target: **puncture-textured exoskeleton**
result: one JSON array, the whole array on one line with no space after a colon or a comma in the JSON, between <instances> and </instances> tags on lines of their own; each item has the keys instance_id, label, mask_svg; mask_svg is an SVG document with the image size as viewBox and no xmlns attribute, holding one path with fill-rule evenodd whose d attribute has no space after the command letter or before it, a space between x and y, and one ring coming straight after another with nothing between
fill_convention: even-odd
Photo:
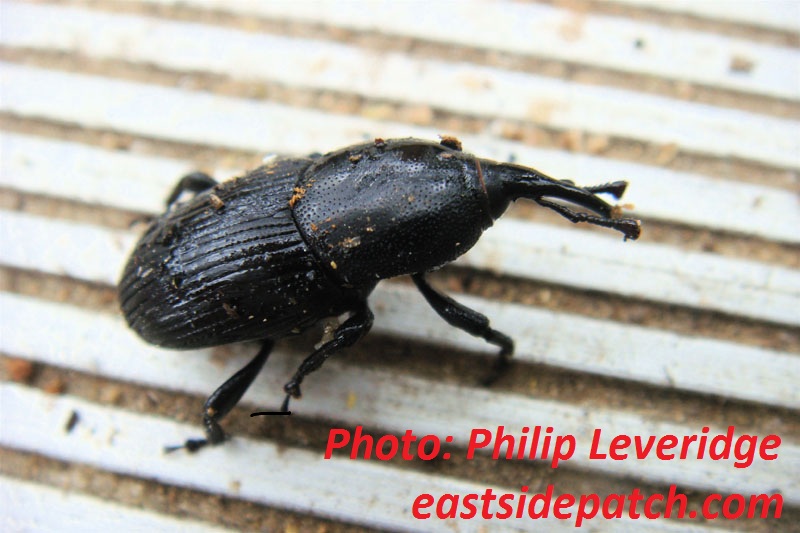
<instances>
[{"instance_id":1,"label":"puncture-textured exoskeleton","mask_svg":"<svg viewBox=\"0 0 800 533\"><path fill-rule=\"evenodd\" d=\"M514 199L527 198L572 220L613 228L634 240L641 234L639 220L618 217L618 209L596 195L606 192L619 199L628 184L622 181L591 187L579 187L570 182L552 179L531 168L487 160L462 152L459 140L445 136L440 143L415 139L381 140L352 146L320 156L277 159L239 178L218 184L207 174L192 173L181 180L168 200L169 211L154 221L134 249L119 284L120 305L129 324L143 339L160 346L179 349L207 347L248 340L264 341L256 357L209 396L203 411L206 438L189 440L182 446L193 451L208 443L218 444L226 437L218 422L235 406L266 361L275 340L300 332L324 318L350 313L331 338L306 358L285 386L284 413L291 397L299 397L301 381L334 353L355 343L368 332L374 320L366 299L380 280L409 273L428 303L450 324L500 347L495 376L507 363L513 351L512 338L491 328L487 317L462 305L430 286L424 276L468 251ZM185 190L197 193L189 202L176 202ZM566 203L576 204L594 213L573 211Z\"/></svg>"}]
</instances>

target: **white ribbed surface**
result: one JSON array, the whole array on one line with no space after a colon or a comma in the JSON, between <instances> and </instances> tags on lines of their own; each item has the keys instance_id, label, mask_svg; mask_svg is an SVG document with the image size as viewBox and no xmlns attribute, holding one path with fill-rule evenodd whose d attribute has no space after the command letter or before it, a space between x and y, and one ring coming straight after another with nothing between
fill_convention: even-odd
<instances>
[{"instance_id":1,"label":"white ribbed surface","mask_svg":"<svg viewBox=\"0 0 800 533\"><path fill-rule=\"evenodd\" d=\"M592 11L591 1L574 10L533 2L404 2L253 2L246 0L144 0L84 7L4 1L0 6L0 47L9 52L0 63L0 109L9 128L0 132L0 187L22 195L23 201L0 208L0 266L13 271L112 286L138 232L20 211L28 194L110 209L156 214L177 177L195 167L190 160L140 153L135 138L263 153L305 153L328 150L372 137L437 137L439 127L414 125L390 114L384 118L333 112L286 102L225 95L84 68L81 58L176 74L207 74L240 82L360 97L368 102L423 106L452 116L483 119L488 125L479 135L455 131L470 153L531 165L555 176L589 184L624 178L631 183L625 199L644 220L644 239L626 244L614 233L505 217L458 264L465 268L497 273L510 286L517 278L563 287L603 303L608 294L629 298L616 305L649 304L669 315L676 309L769 327L792 339L800 325L800 269L729 254L691 251L667 242L648 242L648 221L666 223L666 231L713 232L791 251L800 244L798 192L787 187L800 170L800 122L793 118L559 78L493 65L492 52L621 74L642 82L654 79L791 107L800 103L800 53L796 48ZM202 493L197 504L216 495L371 529L465 531L573 528L570 521L415 521L409 511L412 494L481 491L494 483L373 461L322 460L322 450L299 449L277 441L242 438L196 456L160 454L161 445L199 434L199 420L188 427L163 418L87 401L75 395L52 396L25 384L0 383L0 446L40 456ZM768 419L736 420L737 430L779 428L800 409L800 353L756 347L720 334L714 338L468 296L458 296L516 339L518 365L543 364L574 376L619 379L651 392L658 407L662 393L714 411L723 399L760 413L769 405ZM706 416L690 412L678 423L657 409L646 412L635 401L611 406L539 397L534 383L528 394L449 383L333 360L307 382L294 413L324 427L364 425L401 435L406 430L452 436L462 449L471 428L543 424L577 436L580 446L588 446L594 427L608 435L697 434ZM0 291L0 353L57 368L87 374L111 384L125 382L192 395L198 403L249 357L251 346L236 348L223 365L208 349L194 353L161 351L137 340L117 314L21 294ZM777 460L739 469L719 461L589 461L583 448L563 468L593 484L633 482L700 492L781 493L791 514L800 506L800 442L785 437ZM80 530L82 515L108 530L211 530L224 526L121 505L96 492L63 492L40 481L0 476L0 529L14 531ZM419 351L429 343L469 358L495 349L444 324L410 286L381 284L371 300L376 316L374 334L406 339ZM501 121L514 121L555 132L579 131L653 149L666 148L721 164L715 176L505 140ZM610 0L660 13L685 13L709 22L800 33L800 10L794 2L654 2L650 0ZM401 51L318 37L254 32L247 22L256 18L434 43L465 52L463 62ZM279 348L245 400L272 409L281 401L280 387L303 355ZM664 531L729 527L727 523L595 520L590 525L601 530L633 527ZM115 150L81 142L80 130L111 131L134 137L133 150ZM733 178L739 162L788 176L783 184L752 176L746 184ZM192 23L156 11L180 5L195 18ZM233 15L239 24L217 25L213 9ZM63 431L71 412L80 413L73 432ZM490 52L481 64L469 62L477 50ZM68 133L42 133L54 122ZM738 60L751 65L747 72L732 67ZM523 481L497 490L518 491Z\"/></svg>"}]
</instances>

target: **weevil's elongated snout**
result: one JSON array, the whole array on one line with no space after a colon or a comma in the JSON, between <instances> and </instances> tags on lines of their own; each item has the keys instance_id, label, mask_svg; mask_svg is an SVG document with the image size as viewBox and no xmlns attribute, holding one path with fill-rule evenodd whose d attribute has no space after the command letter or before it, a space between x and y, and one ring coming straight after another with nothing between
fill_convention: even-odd
<instances>
[{"instance_id":1,"label":"weevil's elongated snout","mask_svg":"<svg viewBox=\"0 0 800 533\"><path fill-rule=\"evenodd\" d=\"M504 212L510 202L522 198L530 199L545 207L552 209L574 223L583 222L614 229L623 233L625 239L637 239L642 231L640 223L637 219L619 217L620 208L610 204L597 195L607 193L618 199L624 194L628 182L621 181L586 187L580 187L567 180L558 180L545 175L533 169L511 164L499 164L481 160L486 188L489 198L492 217L496 219ZM561 202L567 202L587 209L597 214L575 211Z\"/></svg>"}]
</instances>

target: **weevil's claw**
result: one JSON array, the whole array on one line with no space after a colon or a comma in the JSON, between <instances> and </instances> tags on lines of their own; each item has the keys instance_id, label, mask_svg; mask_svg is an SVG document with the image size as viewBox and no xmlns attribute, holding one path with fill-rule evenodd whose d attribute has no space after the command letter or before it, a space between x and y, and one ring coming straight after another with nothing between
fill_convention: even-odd
<instances>
[{"instance_id":1,"label":"weevil's claw","mask_svg":"<svg viewBox=\"0 0 800 533\"><path fill-rule=\"evenodd\" d=\"M618 219L620 231L622 231L624 235L624 241L627 241L629 239L634 240L638 239L641 235L641 221L634 219L629 219Z\"/></svg>"},{"instance_id":2,"label":"weevil's claw","mask_svg":"<svg viewBox=\"0 0 800 533\"><path fill-rule=\"evenodd\" d=\"M167 446L164 447L164 453L167 454L183 449L186 449L190 453L195 453L200 449L204 447L209 443L207 439L187 439L185 443L181 445L177 445Z\"/></svg>"},{"instance_id":3,"label":"weevil's claw","mask_svg":"<svg viewBox=\"0 0 800 533\"><path fill-rule=\"evenodd\" d=\"M281 412L289 412L288 408L291 398L299 398L302 396L300 388L299 383L293 379L284 386L284 390L287 394L281 406Z\"/></svg>"},{"instance_id":4,"label":"weevil's claw","mask_svg":"<svg viewBox=\"0 0 800 533\"><path fill-rule=\"evenodd\" d=\"M490 371L486 377L481 380L480 384L485 387L489 387L496 383L499 378L503 376L510 366L510 359L506 357L501 357L496 359Z\"/></svg>"},{"instance_id":5,"label":"weevil's claw","mask_svg":"<svg viewBox=\"0 0 800 533\"><path fill-rule=\"evenodd\" d=\"M280 411L283 412L289 412L288 408L290 400L293 396L291 394L287 394L284 400L281 405Z\"/></svg>"}]
</instances>

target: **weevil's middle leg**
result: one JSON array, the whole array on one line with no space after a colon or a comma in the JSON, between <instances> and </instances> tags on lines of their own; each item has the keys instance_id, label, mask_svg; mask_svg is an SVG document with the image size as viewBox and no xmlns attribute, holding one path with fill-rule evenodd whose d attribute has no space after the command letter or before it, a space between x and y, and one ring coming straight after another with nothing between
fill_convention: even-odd
<instances>
[{"instance_id":1,"label":"weevil's middle leg","mask_svg":"<svg viewBox=\"0 0 800 533\"><path fill-rule=\"evenodd\" d=\"M206 401L203 408L203 423L206 437L202 439L188 439L183 445L166 447L164 451L169 452L184 448L193 453L208 444L216 445L224 441L226 437L224 432L219 423L238 403L257 376L268 358L274 343L270 340L266 340L255 357L244 367L237 372L220 386Z\"/></svg>"},{"instance_id":2,"label":"weevil's middle leg","mask_svg":"<svg viewBox=\"0 0 800 533\"><path fill-rule=\"evenodd\" d=\"M417 287L434 310L447 322L452 326L484 339L488 342L501 348L492 372L483 382L487 386L496 381L507 367L514 350L514 342L510 337L490 327L490 321L486 316L459 303L448 296L437 291L425 280L424 273L418 273L411 276Z\"/></svg>"},{"instance_id":3,"label":"weevil's middle leg","mask_svg":"<svg viewBox=\"0 0 800 533\"><path fill-rule=\"evenodd\" d=\"M287 412L290 399L301 397L300 385L307 375L321 367L328 357L340 350L353 345L365 335L372 327L374 316L365 301L355 312L352 316L339 326L334 333L334 338L323 345L304 360L290 381L285 384L284 389L287 394L281 408L281 412Z\"/></svg>"},{"instance_id":4,"label":"weevil's middle leg","mask_svg":"<svg viewBox=\"0 0 800 533\"><path fill-rule=\"evenodd\" d=\"M208 174L204 172L197 171L183 176L176 185L170 194L166 202L168 208L174 204L183 192L190 191L197 194L216 186L218 182Z\"/></svg>"}]
</instances>

